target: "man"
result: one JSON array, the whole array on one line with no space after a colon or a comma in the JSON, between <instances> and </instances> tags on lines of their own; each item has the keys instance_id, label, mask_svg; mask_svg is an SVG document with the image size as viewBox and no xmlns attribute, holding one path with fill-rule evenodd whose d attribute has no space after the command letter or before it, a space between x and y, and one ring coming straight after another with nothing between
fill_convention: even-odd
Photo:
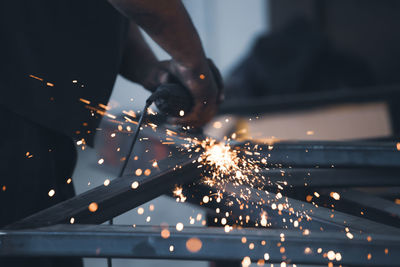
<instances>
[{"instance_id":1,"label":"man","mask_svg":"<svg viewBox=\"0 0 400 267\"><path fill-rule=\"evenodd\" d=\"M198 127L209 121L217 110L218 89L197 33L185 9L180 0L109 0L41 0L37 1L13 0L0 2L0 32L2 39L0 45L0 108L2 116L2 124L0 131L0 228L74 195L70 181L76 158L76 152L72 140L84 138L91 145L94 132L101 118L95 114L91 114L82 102L90 101L93 106L107 103L113 84L118 73L152 91L160 84L173 77L181 82L191 93L195 101L194 109L190 114L178 120L179 123ZM67 259L0 259L0 266L80 266L80 260ZM171 55L172 60L159 63L143 39L136 25L140 26L165 50Z\"/></svg>"}]
</instances>

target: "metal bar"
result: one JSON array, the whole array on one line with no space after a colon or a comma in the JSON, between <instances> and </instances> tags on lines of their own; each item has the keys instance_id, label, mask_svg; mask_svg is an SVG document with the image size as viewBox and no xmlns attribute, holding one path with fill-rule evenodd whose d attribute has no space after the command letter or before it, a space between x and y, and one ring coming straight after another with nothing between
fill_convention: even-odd
<instances>
[{"instance_id":1,"label":"metal bar","mask_svg":"<svg viewBox=\"0 0 400 267\"><path fill-rule=\"evenodd\" d=\"M99 186L91 190L32 215L7 227L13 229L38 227L70 222L73 217L75 223L84 224L99 224L111 219L146 202L170 191L175 184L179 184L188 183L199 177L200 170L192 162L188 155L177 154L172 159L168 158L158 163L159 168L163 170L148 177L144 176L139 177L135 176L129 176L118 178L110 182L109 186ZM95 203L96 212L91 212L88 208L91 203ZM132 188L133 182L137 182L137 188Z\"/></svg>"},{"instance_id":2,"label":"metal bar","mask_svg":"<svg viewBox=\"0 0 400 267\"><path fill-rule=\"evenodd\" d=\"M194 198L193 203L200 203L205 207L209 208L209 213L217 217L223 216L227 211L229 215L229 222L232 224L240 224L244 221L249 221L244 226L260 225L261 215L265 213L270 227L284 229L294 229L301 226L302 229L308 229L314 231L343 231L348 228L353 232L360 232L400 235L400 228L395 227L380 223L360 217L333 210L283 196L279 197L275 193L259 190L244 186L234 186L229 183L219 187L210 187L203 185L199 185L188 190L188 196ZM222 196L222 204L212 200L207 203L202 203L202 196L207 195L218 195ZM301 217L301 224L295 226L293 222L297 220ZM278 209L280 203L284 208L280 210ZM216 208L220 210L216 214ZM245 194L245 198L240 196Z\"/></svg>"},{"instance_id":3,"label":"metal bar","mask_svg":"<svg viewBox=\"0 0 400 267\"><path fill-rule=\"evenodd\" d=\"M273 95L262 98L227 100L220 106L219 111L220 114L228 114L249 115L298 110L315 108L328 105L350 103L359 103L385 101L391 100L395 97L400 96L400 85L392 85L394 86L361 88L355 89L347 88L338 90L319 92L278 95Z\"/></svg>"},{"instance_id":4,"label":"metal bar","mask_svg":"<svg viewBox=\"0 0 400 267\"><path fill-rule=\"evenodd\" d=\"M187 153L180 153L159 163L159 167L162 171L147 177L126 177L112 181L108 187L100 186L80 195L31 216L9 227L13 228L36 227L69 222L72 217L76 223L102 223L133 208L169 191L177 183L182 183L192 182L200 177L201 170L191 161L199 154L192 154L192 159ZM400 164L400 153L396 148L394 143L374 144L331 142L319 142L303 143L297 142L295 143L282 143L274 144L273 148L266 146L262 147L263 157L270 153L269 164L282 163L283 166L295 164L303 166L308 164L313 167L318 166L345 166L349 165L362 166L395 166ZM93 202L97 204L98 208L96 212L90 212L88 206ZM135 180L139 183L139 187L134 190L130 187ZM247 145L238 145L238 149L245 149Z\"/></svg>"},{"instance_id":5,"label":"metal bar","mask_svg":"<svg viewBox=\"0 0 400 267\"><path fill-rule=\"evenodd\" d=\"M274 188L278 184L283 185L285 182L292 187L343 187L354 187L361 186L365 187L382 186L400 186L399 168L362 168L364 169L346 168L284 168L281 169L278 168L262 171L262 175L264 175Z\"/></svg>"},{"instance_id":6,"label":"metal bar","mask_svg":"<svg viewBox=\"0 0 400 267\"><path fill-rule=\"evenodd\" d=\"M358 190L348 190L350 189L342 190L344 189L338 191L342 199L356 203L361 205L367 208L372 209L378 210L384 212L400 219L400 205L396 204L392 201L387 200L376 196L362 192Z\"/></svg>"},{"instance_id":7,"label":"metal bar","mask_svg":"<svg viewBox=\"0 0 400 267\"><path fill-rule=\"evenodd\" d=\"M98 257L165 259L207 260L233 260L240 261L247 256L256 261L264 258L265 253L269 253L267 263L279 263L283 261L290 263L302 264L327 264L330 260L325 256L328 251L333 251L341 255L340 261L333 260L334 264L370 266L398 266L397 256L400 252L400 240L399 236L384 234L360 234L349 240L344 233L332 232L312 232L308 235L303 235L301 231L295 230L253 229L234 229L226 234L222 228L186 228L180 232L170 228L170 237L166 239L162 238L160 234L162 227L148 226L139 226L135 228L131 226L77 225L55 225L55 226L32 230L2 231L0 237L0 257L23 256L51 256ZM249 248L250 243L254 243L254 249ZM243 237L247 239L246 243L241 242ZM284 247L283 254L280 247ZM281 240L284 233L284 241ZM367 254L371 254L370 260Z\"/></svg>"},{"instance_id":8,"label":"metal bar","mask_svg":"<svg viewBox=\"0 0 400 267\"><path fill-rule=\"evenodd\" d=\"M359 142L311 141L303 142L299 141L297 142L279 142L269 145L258 145L258 150L261 154L259 157L267 158L269 165L277 165L281 167L315 167L319 168L346 167L354 168L359 167L400 167L400 152L397 148L397 142ZM245 150L253 151L255 144L250 142L246 143L241 143L237 145L232 145L240 151Z\"/></svg>"}]
</instances>

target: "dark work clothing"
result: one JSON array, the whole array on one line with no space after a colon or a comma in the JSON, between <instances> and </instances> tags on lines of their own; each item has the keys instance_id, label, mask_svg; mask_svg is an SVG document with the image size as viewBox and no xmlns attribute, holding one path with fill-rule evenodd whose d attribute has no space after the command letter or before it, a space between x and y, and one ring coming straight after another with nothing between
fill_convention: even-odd
<instances>
[{"instance_id":1,"label":"dark work clothing","mask_svg":"<svg viewBox=\"0 0 400 267\"><path fill-rule=\"evenodd\" d=\"M76 150L74 144L70 138L43 127L7 110L0 108L2 118L0 136L0 228L15 221L72 197L74 193L72 183L66 183L72 174L76 160ZM0 267L21 267L28 266L61 267L59 266L79 267L81 260L77 259L60 259L56 260L48 259L0 259ZM56 192L51 198L48 193L52 189Z\"/></svg>"},{"instance_id":2,"label":"dark work clothing","mask_svg":"<svg viewBox=\"0 0 400 267\"><path fill-rule=\"evenodd\" d=\"M99 103L107 104L119 68L127 27L127 19L121 15L105 0L14 0L0 2L0 105L5 107L33 121L72 137L84 137L88 130L92 133L98 124L99 116L92 116L91 113L79 99L81 98L91 101L91 105L95 106ZM43 81L28 76L40 77ZM89 126L83 127L83 123Z\"/></svg>"},{"instance_id":3,"label":"dark work clothing","mask_svg":"<svg viewBox=\"0 0 400 267\"><path fill-rule=\"evenodd\" d=\"M71 177L75 165L76 153L72 138L85 138L90 145L95 129L100 121L99 115L91 111L80 99L90 101L91 106L96 107L100 104L107 104L120 65L128 23L127 19L122 16L105 0L12 0L0 2L0 110L2 117L0 131L0 228L17 220L74 196L72 184L67 184L67 179ZM39 266L50 267L63 266L76 267L81 266L81 259L60 259L42 258L40 259L0 259L0 266L8 267ZM55 196L49 197L48 192L55 189Z\"/></svg>"}]
</instances>

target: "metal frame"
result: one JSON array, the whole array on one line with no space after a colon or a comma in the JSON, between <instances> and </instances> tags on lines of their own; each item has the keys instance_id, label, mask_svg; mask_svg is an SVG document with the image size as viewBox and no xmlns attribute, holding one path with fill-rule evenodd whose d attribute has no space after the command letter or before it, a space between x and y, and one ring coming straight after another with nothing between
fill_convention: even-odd
<instances>
[{"instance_id":1,"label":"metal frame","mask_svg":"<svg viewBox=\"0 0 400 267\"><path fill-rule=\"evenodd\" d=\"M300 231L271 229L235 229L226 234L221 228L185 228L182 233L170 228L170 238L165 239L160 236L161 227L139 226L135 227L129 226L77 225L56 225L54 226L30 230L9 231L1 236L0 256L48 256L99 257L136 258L197 260L220 260L241 261L245 256L250 257L254 262L264 258L264 254L268 252L269 258L268 263L279 263L283 261L296 263L315 264L326 264L330 261L323 255L329 251L341 252L342 259L334 264L372 266L398 266L397 256L400 252L400 246L399 237L388 234L358 234L351 241L341 232L322 232L303 235ZM187 243L192 237L201 240L201 250L192 252L187 249ZM285 233L285 242L281 241L280 234ZM278 243L285 248L285 252L281 253ZM246 237L248 242L242 243L242 237ZM249 248L250 243L254 243L254 249ZM371 253L373 255L370 261L367 255ZM368 243L367 236L371 237L372 241ZM170 251L170 245L174 245L174 250ZM385 249L389 249L387 254Z\"/></svg>"},{"instance_id":2,"label":"metal frame","mask_svg":"<svg viewBox=\"0 0 400 267\"><path fill-rule=\"evenodd\" d=\"M328 207L318 207L314 204L287 197L277 200L277 196L267 184L264 189L269 191L227 184L222 188L213 188L197 183L201 170L193 160L197 155L192 153L192 159L188 159L188 155L178 154L159 163L160 172L142 178L128 176L116 179L106 187L102 185L74 198L40 212L2 230L0 237L0 256L62 256L115 257L165 259L218 260L242 260L245 255L256 261L263 258L264 253L269 253L270 262L285 262L316 264L326 264L329 260L317 252L320 247L324 253L330 250L341 253L342 259L337 264L372 266L395 266L397 262L396 256L400 251L400 224L386 223L389 216L396 222L400 220L398 208L392 204L388 210L382 210L379 220L373 217L364 217L346 210L338 211ZM331 192L330 187L360 186L381 184L379 180L381 174L385 176L384 183L398 185L397 171L400 163L400 153L393 142L381 143L335 142L288 142L262 146L260 158L269 155L268 163L271 170L265 173L270 178L275 176L275 182L279 182L277 175L285 171L285 177L297 181L295 185L300 191L311 187L303 187L305 177L314 188L323 187L320 191L321 195ZM260 213L267 212L270 227L279 229L259 228L235 229L226 234L222 228L208 228L200 229L186 227L181 233L169 228L171 236L164 240L160 235L161 227L138 227L81 225L101 223L140 205L162 194L169 193L175 184L187 184L188 196L193 196L195 202L209 209L209 213L217 217L226 212L230 214L229 219L232 224L238 223L238 216L250 216L249 225L256 225L260 218ZM303 220L301 231L287 222L298 219L299 214L288 209L279 210L271 208L271 203L286 203L286 199L294 211L306 211L311 220ZM215 200L205 204L201 202L201 197L211 191L224 193L223 201L230 202L230 205L217 205L222 210L218 215L215 211ZM186 247L186 241L192 237L201 240L203 247L198 253L191 253ZM251 191L247 209L242 209L235 198L243 190ZM376 198L361 204L366 213L380 208ZM359 202L357 195L343 193L343 199L351 203ZM92 202L97 202L99 209L95 212L89 212L88 205ZM245 149L255 144L234 144L239 149ZM79 225L66 225L72 216ZM354 236L353 240L346 237L346 227ZM139 187L133 190L130 185L135 181L139 181ZM251 241L255 244L254 250L247 247ZM244 235L248 240L245 245L240 240ZM278 244L285 247L285 252L281 253ZM338 175L344 175L341 179L330 180ZM285 242L281 241L281 233L285 234ZM267 242L266 246L259 245L262 240ZM170 245L174 245L174 252L169 251ZM305 229L310 230L309 234L304 234Z\"/></svg>"}]
</instances>

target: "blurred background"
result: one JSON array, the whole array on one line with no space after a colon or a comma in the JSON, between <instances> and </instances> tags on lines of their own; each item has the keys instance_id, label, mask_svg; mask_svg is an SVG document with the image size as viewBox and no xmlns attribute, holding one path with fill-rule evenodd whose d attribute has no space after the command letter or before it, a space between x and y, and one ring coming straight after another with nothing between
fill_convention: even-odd
<instances>
[{"instance_id":1,"label":"blurred background","mask_svg":"<svg viewBox=\"0 0 400 267\"><path fill-rule=\"evenodd\" d=\"M212 58L223 74L226 84L226 103L220 115L206 127L206 133L217 138L239 131L242 139L267 140L335 140L362 139L392 139L399 136L397 85L400 81L400 30L400 2L395 0L337 0L333 1L317 0L183 0L200 35L208 57ZM188 225L190 217L206 217L200 208L184 203L178 203L172 198L163 196L142 206L145 212L139 215L137 209L116 218L114 224L136 224L159 225L163 223L173 226L180 222ZM98 136L95 149L79 150L79 160L73 179L78 194L102 184L107 179L114 179L119 170L117 165L97 165L99 158L105 157L104 153L108 138ZM149 93L140 87L118 76L110 102L113 115L126 110L141 110ZM207 262L136 260L113 259L113 266L208 266ZM106 266L106 259L85 259L85 266ZM159 59L167 59L168 55L147 38ZM132 164L132 168L140 168L140 160ZM129 141L129 135L125 140L120 139L120 146ZM198 226L203 225L203 218L194 223ZM104 121L101 127L105 129L110 126Z\"/></svg>"}]
</instances>

